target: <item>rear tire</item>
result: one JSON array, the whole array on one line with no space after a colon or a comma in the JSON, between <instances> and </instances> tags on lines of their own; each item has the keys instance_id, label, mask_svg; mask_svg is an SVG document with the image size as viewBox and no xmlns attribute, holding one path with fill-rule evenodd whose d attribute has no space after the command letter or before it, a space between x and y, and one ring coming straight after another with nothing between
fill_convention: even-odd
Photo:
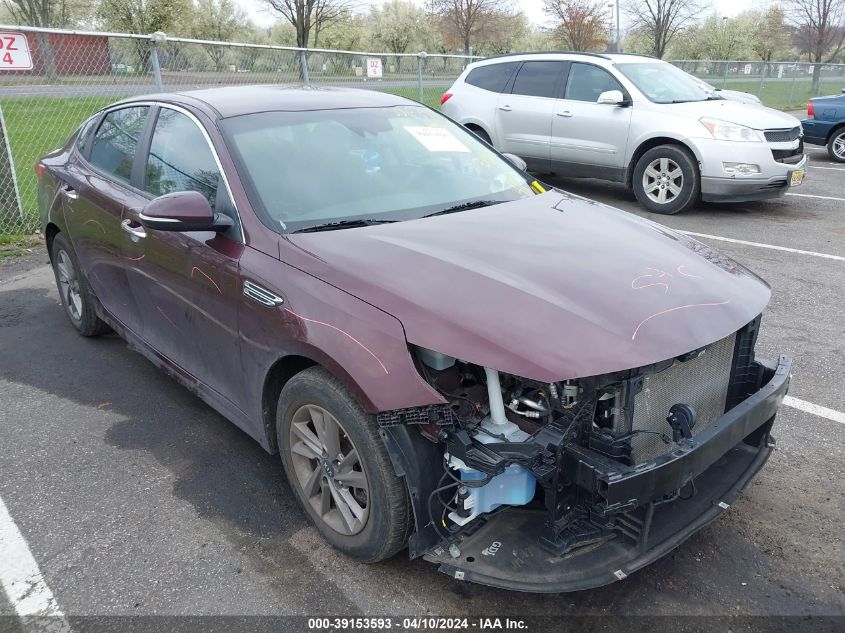
<instances>
[{"instance_id":1,"label":"rear tire","mask_svg":"<svg viewBox=\"0 0 845 633\"><path fill-rule=\"evenodd\" d=\"M468 126L466 129L488 144L492 146L492 141L488 134L482 129L476 126Z\"/></svg>"},{"instance_id":2,"label":"rear tire","mask_svg":"<svg viewBox=\"0 0 845 633\"><path fill-rule=\"evenodd\" d=\"M834 132L828 142L827 148L831 160L841 163L845 163L845 128L840 128Z\"/></svg>"},{"instance_id":3,"label":"rear tire","mask_svg":"<svg viewBox=\"0 0 845 633\"><path fill-rule=\"evenodd\" d=\"M661 214L675 214L688 209L698 201L700 190L700 177L697 164L693 156L685 149L672 145L661 145L646 151L640 158L635 166L632 182L634 193L639 203L649 211Z\"/></svg>"},{"instance_id":4,"label":"rear tire","mask_svg":"<svg viewBox=\"0 0 845 633\"><path fill-rule=\"evenodd\" d=\"M406 546L411 513L405 483L394 472L384 444L378 434L375 416L366 413L342 383L322 367L313 366L292 377L283 388L278 401L276 428L280 456L288 479L301 505L324 538L336 549L363 562L372 563L390 558Z\"/></svg>"},{"instance_id":5,"label":"rear tire","mask_svg":"<svg viewBox=\"0 0 845 633\"><path fill-rule=\"evenodd\" d=\"M61 234L57 234L53 240L51 250L52 263L61 302L71 323L81 335L87 337L100 335L109 331L109 327L97 316L95 308L95 300L85 277L82 273L74 254Z\"/></svg>"}]
</instances>

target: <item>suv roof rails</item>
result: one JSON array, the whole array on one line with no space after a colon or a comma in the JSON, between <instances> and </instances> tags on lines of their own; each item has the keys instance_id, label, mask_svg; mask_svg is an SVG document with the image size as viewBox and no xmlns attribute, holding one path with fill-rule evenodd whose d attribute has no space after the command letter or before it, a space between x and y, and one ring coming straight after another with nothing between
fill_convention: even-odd
<instances>
[{"instance_id":1,"label":"suv roof rails","mask_svg":"<svg viewBox=\"0 0 845 633\"><path fill-rule=\"evenodd\" d=\"M480 59L477 61L484 61L492 59L499 59L513 56L526 55L557 54L584 55L585 56L597 57L609 60L611 59L608 55L600 53L590 52L557 50L555 51L540 51L518 52L505 53Z\"/></svg>"}]
</instances>

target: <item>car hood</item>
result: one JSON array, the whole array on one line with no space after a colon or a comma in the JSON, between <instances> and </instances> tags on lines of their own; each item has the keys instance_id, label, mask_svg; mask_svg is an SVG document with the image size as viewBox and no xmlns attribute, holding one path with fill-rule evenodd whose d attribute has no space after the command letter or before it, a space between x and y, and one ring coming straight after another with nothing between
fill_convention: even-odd
<instances>
[{"instance_id":1,"label":"car hood","mask_svg":"<svg viewBox=\"0 0 845 633\"><path fill-rule=\"evenodd\" d=\"M694 118L710 117L760 130L771 129L793 128L799 126L799 120L793 116L761 105L753 105L728 99L673 104L669 105L673 112Z\"/></svg>"},{"instance_id":2,"label":"car hood","mask_svg":"<svg viewBox=\"0 0 845 633\"><path fill-rule=\"evenodd\" d=\"M586 199L556 191L523 200L448 215L369 227L282 236L281 258L400 319L409 343L530 379L549 381L594 375L642 366L681 355L727 336L759 315L771 297L769 287L748 270L703 244L660 225Z\"/></svg>"}]
</instances>

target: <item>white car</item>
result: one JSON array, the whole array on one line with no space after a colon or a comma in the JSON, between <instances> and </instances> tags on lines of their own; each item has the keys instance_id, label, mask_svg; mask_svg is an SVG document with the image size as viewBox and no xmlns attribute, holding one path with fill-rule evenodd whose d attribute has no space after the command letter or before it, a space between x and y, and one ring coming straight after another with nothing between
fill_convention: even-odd
<instances>
[{"instance_id":1,"label":"white car","mask_svg":"<svg viewBox=\"0 0 845 633\"><path fill-rule=\"evenodd\" d=\"M502 151L520 156L532 171L623 182L632 188L639 202L651 212L671 214L687 209L699 199L717 202L739 202L779 196L803 181L806 163L800 122L795 117L769 108L723 99L702 88L701 84L673 65L650 57L619 54L563 53L523 53L486 59L469 65L441 100L442 111Z\"/></svg>"}]
</instances>

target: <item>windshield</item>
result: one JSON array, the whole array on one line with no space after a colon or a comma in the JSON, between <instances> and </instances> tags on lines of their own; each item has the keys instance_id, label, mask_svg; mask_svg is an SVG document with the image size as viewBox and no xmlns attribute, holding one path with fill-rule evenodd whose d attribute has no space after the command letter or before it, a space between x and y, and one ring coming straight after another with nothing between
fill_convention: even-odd
<instances>
[{"instance_id":1,"label":"windshield","mask_svg":"<svg viewBox=\"0 0 845 633\"><path fill-rule=\"evenodd\" d=\"M418 105L295 112L265 112L223 119L222 128L247 183L251 201L277 231L291 232L319 226L345 227L380 222L413 219L440 212L454 212L535 195L522 173L472 135L446 118Z\"/></svg>"},{"instance_id":2,"label":"windshield","mask_svg":"<svg viewBox=\"0 0 845 633\"><path fill-rule=\"evenodd\" d=\"M647 62L643 63L628 63L616 64L616 68L632 82L649 100L658 103L677 103L702 101L718 98L709 91L704 85L673 65L665 62Z\"/></svg>"}]
</instances>

